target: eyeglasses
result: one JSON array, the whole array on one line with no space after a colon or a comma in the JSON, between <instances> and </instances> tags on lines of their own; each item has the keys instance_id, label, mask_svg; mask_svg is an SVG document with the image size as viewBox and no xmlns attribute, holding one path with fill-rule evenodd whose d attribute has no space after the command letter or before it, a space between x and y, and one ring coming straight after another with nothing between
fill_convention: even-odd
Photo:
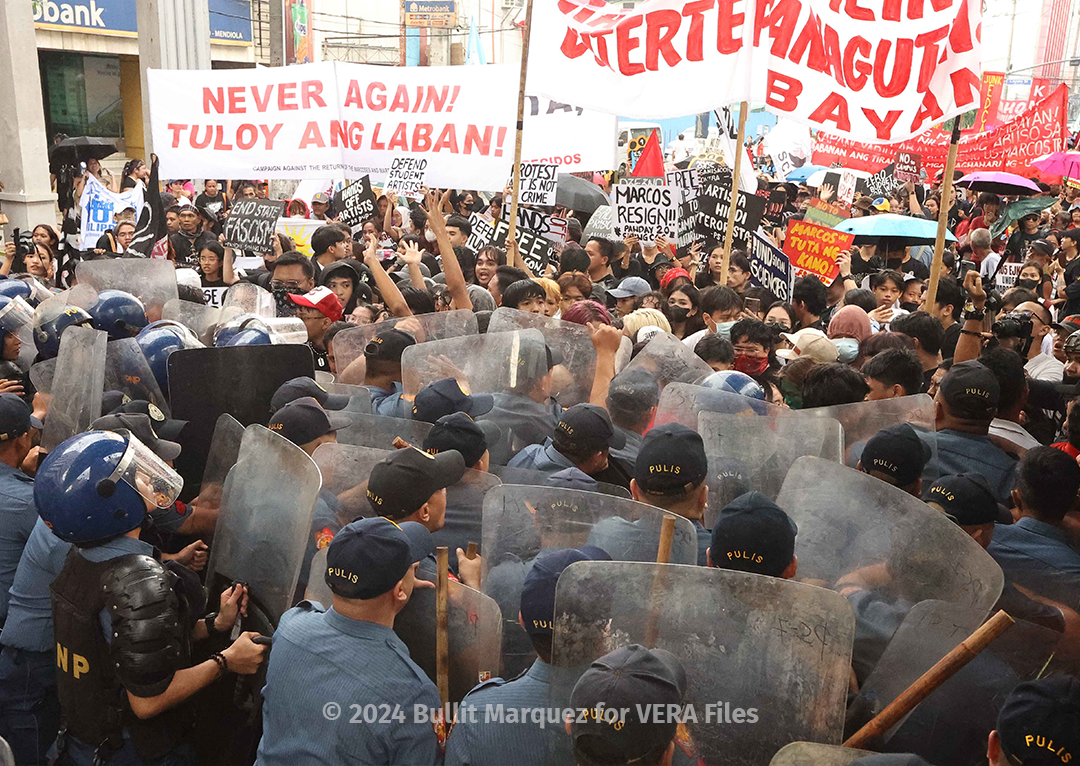
<instances>
[{"instance_id":1,"label":"eyeglasses","mask_svg":"<svg viewBox=\"0 0 1080 766\"><path fill-rule=\"evenodd\" d=\"M302 289L302 286L300 282L294 280L286 281L273 280L270 282L272 289L279 290L283 289L288 290L293 290Z\"/></svg>"}]
</instances>

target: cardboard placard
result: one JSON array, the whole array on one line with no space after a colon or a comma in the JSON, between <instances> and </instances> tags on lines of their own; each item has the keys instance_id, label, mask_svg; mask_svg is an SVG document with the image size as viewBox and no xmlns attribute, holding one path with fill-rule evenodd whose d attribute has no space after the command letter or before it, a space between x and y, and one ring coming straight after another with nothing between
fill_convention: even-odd
<instances>
[{"instance_id":1,"label":"cardboard placard","mask_svg":"<svg viewBox=\"0 0 1080 766\"><path fill-rule=\"evenodd\" d=\"M518 225L516 229L516 240L522 257L535 276L542 276L550 260L555 249L550 241ZM504 219L488 222L474 213L470 217L472 231L466 244L477 252L483 247L490 245L504 249L509 231L509 223Z\"/></svg>"},{"instance_id":2,"label":"cardboard placard","mask_svg":"<svg viewBox=\"0 0 1080 766\"><path fill-rule=\"evenodd\" d=\"M838 186L836 187L837 199L840 203L848 206L852 203L856 190L858 178L851 170L844 170L841 175Z\"/></svg>"},{"instance_id":3,"label":"cardboard placard","mask_svg":"<svg viewBox=\"0 0 1080 766\"><path fill-rule=\"evenodd\" d=\"M558 164L536 162L534 163L522 163L520 169L519 204L526 204L544 206L552 206L556 205Z\"/></svg>"},{"instance_id":4,"label":"cardboard placard","mask_svg":"<svg viewBox=\"0 0 1080 766\"><path fill-rule=\"evenodd\" d=\"M910 151L898 150L894 164L894 177L899 181L904 183L909 182L919 183L921 177L921 155Z\"/></svg>"},{"instance_id":5,"label":"cardboard placard","mask_svg":"<svg viewBox=\"0 0 1080 766\"><path fill-rule=\"evenodd\" d=\"M895 163L891 163L878 171L868 178L860 179L856 190L872 198L889 198L901 184L894 176Z\"/></svg>"},{"instance_id":6,"label":"cardboard placard","mask_svg":"<svg viewBox=\"0 0 1080 766\"><path fill-rule=\"evenodd\" d=\"M772 225L777 226L782 224L784 216L784 207L787 197L786 191L782 189L775 189L771 190L765 188L757 190L756 195L766 199L766 207L763 216L763 220Z\"/></svg>"},{"instance_id":7,"label":"cardboard placard","mask_svg":"<svg viewBox=\"0 0 1080 766\"><path fill-rule=\"evenodd\" d=\"M816 276L827 285L833 281L839 272L837 260L840 253L850 248L855 236L807 221L791 221L788 225L783 250L794 268Z\"/></svg>"},{"instance_id":8,"label":"cardboard placard","mask_svg":"<svg viewBox=\"0 0 1080 766\"><path fill-rule=\"evenodd\" d=\"M688 168L686 169L669 171L665 173L664 181L666 185L685 190L688 189L697 189L699 185L699 178L697 168Z\"/></svg>"},{"instance_id":9,"label":"cardboard placard","mask_svg":"<svg viewBox=\"0 0 1080 766\"><path fill-rule=\"evenodd\" d=\"M842 221L850 217L848 211L818 198L812 198L809 203L804 216L804 220L814 223L819 223L825 226L834 227Z\"/></svg>"},{"instance_id":10,"label":"cardboard placard","mask_svg":"<svg viewBox=\"0 0 1080 766\"><path fill-rule=\"evenodd\" d=\"M748 251L751 269L751 285L766 288L780 301L790 303L793 275L792 265L786 254L758 232L753 232Z\"/></svg>"},{"instance_id":11,"label":"cardboard placard","mask_svg":"<svg viewBox=\"0 0 1080 766\"><path fill-rule=\"evenodd\" d=\"M273 249L273 240L278 219L283 211L283 201L242 198L234 201L224 225L224 245L238 251L248 251L257 253L268 252Z\"/></svg>"},{"instance_id":12,"label":"cardboard placard","mask_svg":"<svg viewBox=\"0 0 1080 766\"><path fill-rule=\"evenodd\" d=\"M723 242L726 230L731 196L731 184L727 183L703 183L698 189L698 209L697 232L708 241ZM746 249L752 234L760 225L766 206L766 199L755 194L739 191L733 240L740 249Z\"/></svg>"},{"instance_id":13,"label":"cardboard placard","mask_svg":"<svg viewBox=\"0 0 1080 766\"><path fill-rule=\"evenodd\" d=\"M615 186L612 193L613 205L615 209L615 231L617 239L622 239L628 236L637 236L643 242L654 242L658 236L675 239L678 214L679 193L677 189L657 183L645 185L627 185L619 183Z\"/></svg>"},{"instance_id":14,"label":"cardboard placard","mask_svg":"<svg viewBox=\"0 0 1080 766\"><path fill-rule=\"evenodd\" d=\"M1001 265L995 278L995 288L1003 292L1013 287L1022 269L1022 263L1016 262L1007 262Z\"/></svg>"},{"instance_id":15,"label":"cardboard placard","mask_svg":"<svg viewBox=\"0 0 1080 766\"><path fill-rule=\"evenodd\" d=\"M356 230L375 215L377 209L376 204L376 198L371 188L369 176L366 175L356 181L349 184L335 194L335 207L339 211L338 220Z\"/></svg>"},{"instance_id":16,"label":"cardboard placard","mask_svg":"<svg viewBox=\"0 0 1080 766\"><path fill-rule=\"evenodd\" d=\"M696 191L683 190L683 198L679 205L678 218L676 229L676 237L677 257L682 258L689 254L690 247L696 242L702 240L696 229L698 217L698 197Z\"/></svg>"},{"instance_id":17,"label":"cardboard placard","mask_svg":"<svg viewBox=\"0 0 1080 766\"><path fill-rule=\"evenodd\" d=\"M568 228L566 218L550 215L538 209L519 206L517 213L517 226L532 232L558 245L565 244ZM509 218L510 207L504 204L502 210L502 218L508 222Z\"/></svg>"},{"instance_id":18,"label":"cardboard placard","mask_svg":"<svg viewBox=\"0 0 1080 766\"><path fill-rule=\"evenodd\" d=\"M420 200L421 191L427 170L428 162L427 158L402 156L393 158L383 190L384 195L394 191L399 197L407 197Z\"/></svg>"}]
</instances>

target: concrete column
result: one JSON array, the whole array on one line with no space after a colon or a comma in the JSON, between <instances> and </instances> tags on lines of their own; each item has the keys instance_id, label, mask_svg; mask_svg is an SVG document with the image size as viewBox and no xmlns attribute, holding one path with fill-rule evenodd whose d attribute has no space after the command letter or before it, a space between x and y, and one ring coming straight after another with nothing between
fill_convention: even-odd
<instances>
[{"instance_id":1,"label":"concrete column","mask_svg":"<svg viewBox=\"0 0 1080 766\"><path fill-rule=\"evenodd\" d=\"M35 38L32 3L28 2L6 2L0 2L0 104L5 105L0 111L0 178L5 188L0 194L3 213L8 217L7 236L16 228L29 231L37 223L56 223L55 196L51 190L47 149L48 145L44 116L38 57L33 42Z\"/></svg>"},{"instance_id":2,"label":"concrete column","mask_svg":"<svg viewBox=\"0 0 1080 766\"><path fill-rule=\"evenodd\" d=\"M150 104L146 73L146 69L210 69L209 5L205 0L140 0L136 3L141 77L143 128L145 152L145 160L148 164L153 150L150 120Z\"/></svg>"}]
</instances>

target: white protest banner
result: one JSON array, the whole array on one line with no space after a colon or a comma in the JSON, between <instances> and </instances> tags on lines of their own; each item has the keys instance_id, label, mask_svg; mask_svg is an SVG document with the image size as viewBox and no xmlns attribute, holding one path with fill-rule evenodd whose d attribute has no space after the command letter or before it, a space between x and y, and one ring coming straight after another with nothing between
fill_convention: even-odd
<instances>
[{"instance_id":1,"label":"white protest banner","mask_svg":"<svg viewBox=\"0 0 1080 766\"><path fill-rule=\"evenodd\" d=\"M519 203L543 206L552 206L556 205L558 164L542 163L523 163L520 170L519 197Z\"/></svg>"},{"instance_id":2,"label":"white protest banner","mask_svg":"<svg viewBox=\"0 0 1080 766\"><path fill-rule=\"evenodd\" d=\"M522 161L555 163L563 173L609 169L613 167L617 119L615 115L581 108L543 97L526 95L522 147Z\"/></svg>"},{"instance_id":3,"label":"white protest banner","mask_svg":"<svg viewBox=\"0 0 1080 766\"><path fill-rule=\"evenodd\" d=\"M773 159L775 178L782 179L794 169L810 162L814 144L809 128L786 118L781 118L764 138L765 151Z\"/></svg>"},{"instance_id":4,"label":"white protest banner","mask_svg":"<svg viewBox=\"0 0 1080 766\"><path fill-rule=\"evenodd\" d=\"M1003 292L1013 287L1022 269L1022 263L1012 262L1007 262L1000 265L994 280L995 286L998 290Z\"/></svg>"},{"instance_id":5,"label":"white protest banner","mask_svg":"<svg viewBox=\"0 0 1080 766\"><path fill-rule=\"evenodd\" d=\"M143 188L139 185L120 194L113 193L103 185L92 175L88 175L78 204L82 207L81 222L81 232L79 248L84 251L94 249L99 238L109 229L115 227L114 213L127 207L133 207L138 218L143 206Z\"/></svg>"},{"instance_id":6,"label":"white protest banner","mask_svg":"<svg viewBox=\"0 0 1080 766\"><path fill-rule=\"evenodd\" d=\"M210 71L151 70L147 72L154 148L160 159L162 176L303 179L385 177L393 158L404 153L430 158L429 183L439 187L501 189L512 163L518 72L515 65L490 65L481 72L474 67L388 67L340 62L327 62L294 66Z\"/></svg>"},{"instance_id":7,"label":"white protest banner","mask_svg":"<svg viewBox=\"0 0 1080 766\"><path fill-rule=\"evenodd\" d=\"M902 141L945 119L977 107L981 82L981 3L970 0L888 0L876 3L834 0L645 0L628 8L591 0L562 0L535 4L527 91L628 118L657 119L702 112L740 101L764 102L769 111L814 127L867 142Z\"/></svg>"},{"instance_id":8,"label":"white protest banner","mask_svg":"<svg viewBox=\"0 0 1080 766\"><path fill-rule=\"evenodd\" d=\"M676 228L678 217L678 189L657 183L625 185L620 183L615 185L612 194L613 205L615 209L615 232L617 240L630 236L637 236L644 243L654 242L659 235L675 241L677 235Z\"/></svg>"},{"instance_id":9,"label":"white protest banner","mask_svg":"<svg viewBox=\"0 0 1080 766\"><path fill-rule=\"evenodd\" d=\"M421 198L421 187L424 185L429 161L425 158L411 157L395 157L392 161L382 192L383 194L396 193L399 197Z\"/></svg>"}]
</instances>

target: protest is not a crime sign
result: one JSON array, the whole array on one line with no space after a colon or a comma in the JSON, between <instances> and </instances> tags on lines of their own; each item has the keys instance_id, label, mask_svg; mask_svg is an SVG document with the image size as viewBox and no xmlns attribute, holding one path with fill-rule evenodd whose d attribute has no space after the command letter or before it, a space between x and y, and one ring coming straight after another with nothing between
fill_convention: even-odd
<instances>
[{"instance_id":1,"label":"protest is not a crime sign","mask_svg":"<svg viewBox=\"0 0 1080 766\"><path fill-rule=\"evenodd\" d=\"M273 240L278 219L282 212L284 203L277 200L269 200L240 198L234 202L225 221L223 233L225 246L240 251L248 251L257 253L270 252L273 248Z\"/></svg>"},{"instance_id":2,"label":"protest is not a crime sign","mask_svg":"<svg viewBox=\"0 0 1080 766\"><path fill-rule=\"evenodd\" d=\"M522 163L520 168L519 199L520 204L525 204L545 206L554 206L556 202L558 165L550 163Z\"/></svg>"},{"instance_id":3,"label":"protest is not a crime sign","mask_svg":"<svg viewBox=\"0 0 1080 766\"><path fill-rule=\"evenodd\" d=\"M837 260L840 253L849 249L854 239L854 235L806 221L792 221L788 223L783 251L787 256L792 266L801 271L817 276L826 284L830 284L840 272Z\"/></svg>"}]
</instances>

